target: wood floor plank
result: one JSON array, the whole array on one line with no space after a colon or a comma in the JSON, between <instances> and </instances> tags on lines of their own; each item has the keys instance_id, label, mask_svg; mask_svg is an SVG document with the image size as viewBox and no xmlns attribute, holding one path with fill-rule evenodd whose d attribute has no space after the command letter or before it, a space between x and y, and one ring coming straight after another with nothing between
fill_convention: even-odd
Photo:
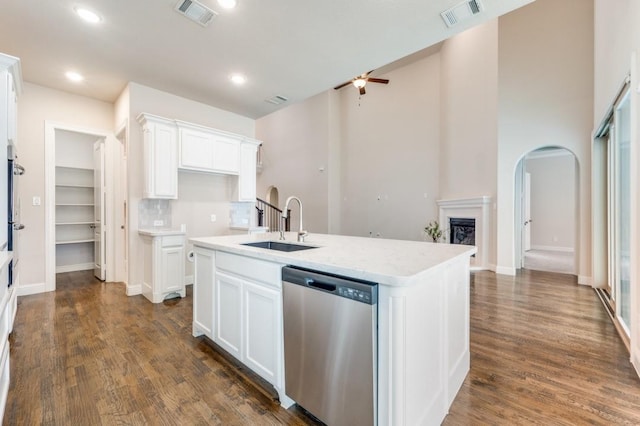
<instances>
[{"instance_id":1,"label":"wood floor plank","mask_svg":"<svg viewBox=\"0 0 640 426\"><path fill-rule=\"evenodd\" d=\"M11 383L3 424L8 425L286 425L317 425L297 407L284 411L271 394L251 383L252 377L202 339L191 337L192 300L190 287L187 297L153 305L141 296L126 297L123 285L101 283L85 271L58 275L57 292L18 298L19 307L11 343ZM640 382L629 362L629 355L592 289L577 285L574 278L568 275L526 271L515 277L498 276L487 271L472 274L471 299L471 369L443 424L447 425L581 425L640 424Z\"/></svg>"}]
</instances>

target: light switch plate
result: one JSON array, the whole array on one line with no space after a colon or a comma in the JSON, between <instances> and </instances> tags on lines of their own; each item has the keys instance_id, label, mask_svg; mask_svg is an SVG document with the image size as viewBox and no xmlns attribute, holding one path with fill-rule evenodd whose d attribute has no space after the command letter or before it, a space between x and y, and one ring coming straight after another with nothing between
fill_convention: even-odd
<instances>
[{"instance_id":1,"label":"light switch plate","mask_svg":"<svg viewBox=\"0 0 640 426\"><path fill-rule=\"evenodd\" d=\"M214 214L211 214L210 218L211 222L216 222L217 218L218 217Z\"/></svg>"},{"instance_id":2,"label":"light switch plate","mask_svg":"<svg viewBox=\"0 0 640 426\"><path fill-rule=\"evenodd\" d=\"M38 196L34 196L32 201L32 205L35 206L40 206L41 204L41 198Z\"/></svg>"}]
</instances>

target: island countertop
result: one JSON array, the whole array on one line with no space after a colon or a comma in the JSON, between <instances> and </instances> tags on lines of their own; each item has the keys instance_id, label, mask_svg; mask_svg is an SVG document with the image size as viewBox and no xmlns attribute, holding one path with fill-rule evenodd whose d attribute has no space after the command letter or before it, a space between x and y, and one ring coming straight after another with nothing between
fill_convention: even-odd
<instances>
[{"instance_id":1,"label":"island countertop","mask_svg":"<svg viewBox=\"0 0 640 426\"><path fill-rule=\"evenodd\" d=\"M284 242L316 247L312 249L292 252L284 252L242 245L246 243L261 241L279 241L279 233L192 238L188 241L195 246L232 253L279 263L297 266L380 283L393 286L407 286L419 280L421 275L436 267L453 261L461 257L469 257L478 250L475 246L440 244L416 241L396 240L321 234L312 233L307 236L304 243L297 243L295 232L286 232Z\"/></svg>"}]
</instances>

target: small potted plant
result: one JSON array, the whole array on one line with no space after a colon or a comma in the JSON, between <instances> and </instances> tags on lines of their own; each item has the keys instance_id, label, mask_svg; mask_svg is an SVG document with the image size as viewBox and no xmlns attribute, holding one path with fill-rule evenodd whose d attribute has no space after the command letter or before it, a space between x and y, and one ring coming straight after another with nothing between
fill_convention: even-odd
<instances>
[{"instance_id":1,"label":"small potted plant","mask_svg":"<svg viewBox=\"0 0 640 426\"><path fill-rule=\"evenodd\" d=\"M431 221L424 229L425 233L432 239L435 244L441 241L444 233L444 230L440 226L438 221Z\"/></svg>"}]
</instances>

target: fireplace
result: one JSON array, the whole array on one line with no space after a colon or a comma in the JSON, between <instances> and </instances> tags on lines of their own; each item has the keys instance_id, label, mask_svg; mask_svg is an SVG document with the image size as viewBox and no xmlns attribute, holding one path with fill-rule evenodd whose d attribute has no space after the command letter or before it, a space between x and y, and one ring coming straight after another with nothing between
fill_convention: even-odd
<instances>
[{"instance_id":1,"label":"fireplace","mask_svg":"<svg viewBox=\"0 0 640 426\"><path fill-rule=\"evenodd\" d=\"M439 222L444 228L449 228L445 236L446 243L472 245L477 246L477 254L471 258L471 270L490 269L489 260L490 241L492 233L491 228L491 197L487 196L480 197L459 199L445 199L437 201L439 212Z\"/></svg>"},{"instance_id":2,"label":"fireplace","mask_svg":"<svg viewBox=\"0 0 640 426\"><path fill-rule=\"evenodd\" d=\"M475 245L475 230L476 226L475 224L476 220L473 218L459 218L451 217L449 220L449 240L451 244Z\"/></svg>"}]
</instances>

